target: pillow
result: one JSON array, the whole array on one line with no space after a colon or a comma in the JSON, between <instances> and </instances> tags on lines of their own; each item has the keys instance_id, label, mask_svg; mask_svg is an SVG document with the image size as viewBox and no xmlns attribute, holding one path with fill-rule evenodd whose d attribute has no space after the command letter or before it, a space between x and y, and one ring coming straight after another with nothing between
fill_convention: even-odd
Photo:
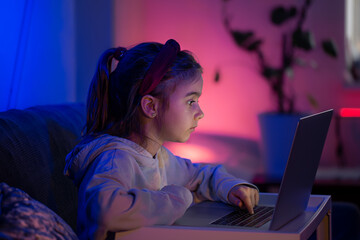
<instances>
[{"instance_id":1,"label":"pillow","mask_svg":"<svg viewBox=\"0 0 360 240\"><path fill-rule=\"evenodd\" d=\"M55 213L43 204L33 199L25 192L19 189L8 186L6 183L0 183L0 238L3 239L79 239L66 222Z\"/></svg>"}]
</instances>

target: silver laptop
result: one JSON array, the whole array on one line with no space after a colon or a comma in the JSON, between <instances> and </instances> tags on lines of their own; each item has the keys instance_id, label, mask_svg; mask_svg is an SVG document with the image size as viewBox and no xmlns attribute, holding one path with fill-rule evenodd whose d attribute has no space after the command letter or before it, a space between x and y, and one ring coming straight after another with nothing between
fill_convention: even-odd
<instances>
[{"instance_id":1,"label":"silver laptop","mask_svg":"<svg viewBox=\"0 0 360 240\"><path fill-rule=\"evenodd\" d=\"M181 218L176 221L174 225L189 226L223 228L244 228L256 230L278 230L290 221L304 212L307 207L311 193L312 188L326 138L333 113L333 109L301 118L298 123L289 156L276 201L270 201L266 194L261 194L259 204L254 210L256 214L252 215L248 214L246 210L240 210L239 208L218 202L213 202L207 201L191 206Z\"/></svg>"}]
</instances>

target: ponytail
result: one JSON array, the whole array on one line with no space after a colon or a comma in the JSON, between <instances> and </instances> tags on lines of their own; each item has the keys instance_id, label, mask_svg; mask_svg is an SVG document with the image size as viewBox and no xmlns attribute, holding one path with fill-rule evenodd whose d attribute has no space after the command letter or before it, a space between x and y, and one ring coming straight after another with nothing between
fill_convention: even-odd
<instances>
[{"instance_id":1,"label":"ponytail","mask_svg":"<svg viewBox=\"0 0 360 240\"><path fill-rule=\"evenodd\" d=\"M109 76L111 71L112 63L113 58L119 60L125 50L124 48L111 48L104 52L101 56L98 63L96 71L90 85L87 101L87 112L86 131L86 135L95 133L100 132L105 129L109 119Z\"/></svg>"}]
</instances>

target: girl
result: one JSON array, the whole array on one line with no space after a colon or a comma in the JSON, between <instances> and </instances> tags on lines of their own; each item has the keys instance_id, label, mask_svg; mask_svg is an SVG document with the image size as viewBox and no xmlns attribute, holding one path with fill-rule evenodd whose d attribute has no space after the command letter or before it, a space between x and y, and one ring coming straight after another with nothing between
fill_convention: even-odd
<instances>
[{"instance_id":1,"label":"girl","mask_svg":"<svg viewBox=\"0 0 360 240\"><path fill-rule=\"evenodd\" d=\"M168 40L165 45L157 43L142 43L128 50L124 48L110 49L104 52L99 61L97 70L90 86L87 102L87 120L84 138L67 157L64 173L72 178L79 190L78 215L78 233L80 238L104 239L108 232L123 231L156 224L170 224L183 215L186 210L194 201L209 200L226 202L247 209L251 214L259 198L258 191L255 186L231 176L220 166L193 164L189 160L175 156L163 146L164 141L185 142L197 126L198 122L204 115L199 105L198 100L202 92L202 69L189 51L180 51L180 45L174 40ZM114 58L118 61L117 67L111 73L111 65Z\"/></svg>"}]
</instances>

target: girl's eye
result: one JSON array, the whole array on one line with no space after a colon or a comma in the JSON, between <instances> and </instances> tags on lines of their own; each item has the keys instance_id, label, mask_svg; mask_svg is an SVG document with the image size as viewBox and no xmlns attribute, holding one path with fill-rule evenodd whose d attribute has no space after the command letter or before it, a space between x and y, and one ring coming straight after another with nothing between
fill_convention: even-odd
<instances>
[{"instance_id":1,"label":"girl's eye","mask_svg":"<svg viewBox=\"0 0 360 240\"><path fill-rule=\"evenodd\" d=\"M193 103L197 102L193 100L189 100L188 103L190 106L194 104Z\"/></svg>"}]
</instances>

